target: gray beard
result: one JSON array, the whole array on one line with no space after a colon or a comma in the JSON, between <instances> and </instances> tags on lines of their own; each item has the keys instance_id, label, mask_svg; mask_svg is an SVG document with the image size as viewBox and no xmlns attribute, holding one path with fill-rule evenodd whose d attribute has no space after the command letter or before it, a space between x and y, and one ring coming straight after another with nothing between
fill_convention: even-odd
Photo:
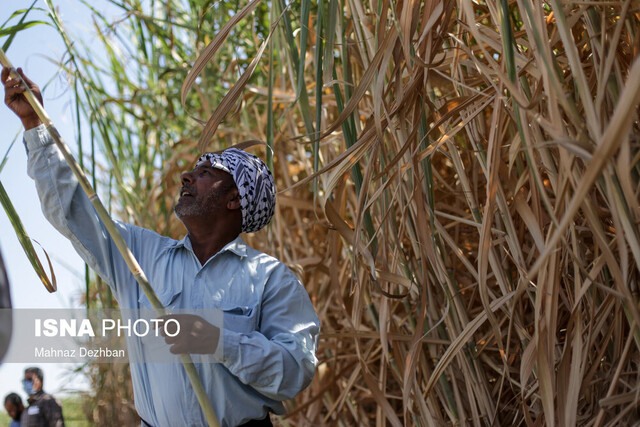
<instances>
[{"instance_id":1,"label":"gray beard","mask_svg":"<svg viewBox=\"0 0 640 427\"><path fill-rule=\"evenodd\" d=\"M204 216L214 212L220 208L220 203L219 201L223 194L222 190L212 193L204 200L202 202L198 196L192 203L182 204L180 202L175 206L174 211L178 219L182 220L182 218L192 216Z\"/></svg>"},{"instance_id":2,"label":"gray beard","mask_svg":"<svg viewBox=\"0 0 640 427\"><path fill-rule=\"evenodd\" d=\"M175 207L174 211L179 220L184 217L189 216L197 216L202 215L205 213L202 205L194 203L192 204L186 205L178 203Z\"/></svg>"}]
</instances>

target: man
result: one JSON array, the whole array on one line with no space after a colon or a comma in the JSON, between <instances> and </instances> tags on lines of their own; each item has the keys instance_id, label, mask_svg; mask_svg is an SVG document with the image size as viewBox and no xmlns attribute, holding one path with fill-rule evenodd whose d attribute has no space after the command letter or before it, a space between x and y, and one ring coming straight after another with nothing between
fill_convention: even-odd
<instances>
[{"instance_id":1,"label":"man","mask_svg":"<svg viewBox=\"0 0 640 427\"><path fill-rule=\"evenodd\" d=\"M193 171L182 174L182 187L175 212L187 229L187 235L178 242L148 230L118 222L117 227L144 271L163 305L174 311L180 309L220 309L223 313L223 330L194 315L179 316L182 334L167 339L173 353L195 353L196 369L222 426L271 425L268 413L284 414L282 401L294 397L311 382L317 362L315 353L320 323L305 290L293 273L281 262L246 245L238 234L258 231L272 219L275 203L275 189L271 173L260 159L241 150L231 149L219 154L203 154ZM1 79L5 88L5 102L20 118L26 131L24 137L28 155L28 173L35 180L44 213L52 224L73 243L79 254L111 287L122 309L151 308L148 300L128 270L92 207L43 126L22 95L26 88L4 68ZM135 363L152 357L153 350L134 335L127 337L135 404L144 426L204 426L206 421L182 366L177 364ZM220 345L222 352L216 363L197 363L215 352ZM25 78L27 84L41 100L37 85Z\"/></svg>"},{"instance_id":2,"label":"man","mask_svg":"<svg viewBox=\"0 0 640 427\"><path fill-rule=\"evenodd\" d=\"M23 405L22 400L18 394L14 393L9 393L5 398L4 405L5 409L12 420L8 427L20 427L20 421L21 415L24 409Z\"/></svg>"},{"instance_id":3,"label":"man","mask_svg":"<svg viewBox=\"0 0 640 427\"><path fill-rule=\"evenodd\" d=\"M24 372L23 388L28 397L29 406L23 411L20 420L20 427L64 427L64 421L60 402L51 395L43 392L43 373L41 369L37 367L26 368Z\"/></svg>"}]
</instances>

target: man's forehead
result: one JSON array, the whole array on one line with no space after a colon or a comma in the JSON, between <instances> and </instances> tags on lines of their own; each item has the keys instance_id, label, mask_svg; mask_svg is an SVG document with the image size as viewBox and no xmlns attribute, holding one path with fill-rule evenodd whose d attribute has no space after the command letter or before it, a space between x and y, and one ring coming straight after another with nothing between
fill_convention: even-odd
<instances>
[{"instance_id":1,"label":"man's forehead","mask_svg":"<svg viewBox=\"0 0 640 427\"><path fill-rule=\"evenodd\" d=\"M213 167L211 164L201 163L200 163L192 169L192 171L205 170L225 172L221 170L221 169Z\"/></svg>"},{"instance_id":2,"label":"man's forehead","mask_svg":"<svg viewBox=\"0 0 640 427\"><path fill-rule=\"evenodd\" d=\"M229 173L219 168L213 167L210 163L208 164L202 164L202 163L198 165L191 171L198 171L207 170L214 174L227 177L233 179L233 176Z\"/></svg>"},{"instance_id":3,"label":"man's forehead","mask_svg":"<svg viewBox=\"0 0 640 427\"><path fill-rule=\"evenodd\" d=\"M207 164L201 163L197 165L191 170L193 171L205 169L215 169L209 164Z\"/></svg>"}]
</instances>

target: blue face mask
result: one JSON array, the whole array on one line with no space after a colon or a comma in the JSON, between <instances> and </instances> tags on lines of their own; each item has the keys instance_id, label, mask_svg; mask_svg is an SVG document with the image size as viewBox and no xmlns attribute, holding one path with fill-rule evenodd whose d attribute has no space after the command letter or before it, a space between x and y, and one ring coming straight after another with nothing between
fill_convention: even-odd
<instances>
[{"instance_id":1,"label":"blue face mask","mask_svg":"<svg viewBox=\"0 0 640 427\"><path fill-rule=\"evenodd\" d=\"M22 381L23 389L26 394L30 395L35 394L35 391L33 389L33 381L29 380L24 380Z\"/></svg>"}]
</instances>

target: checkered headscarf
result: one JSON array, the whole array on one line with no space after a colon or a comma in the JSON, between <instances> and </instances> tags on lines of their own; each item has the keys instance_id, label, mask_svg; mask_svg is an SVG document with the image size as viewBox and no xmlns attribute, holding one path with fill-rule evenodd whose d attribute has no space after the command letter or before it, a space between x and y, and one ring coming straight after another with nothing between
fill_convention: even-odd
<instances>
[{"instance_id":1,"label":"checkered headscarf","mask_svg":"<svg viewBox=\"0 0 640 427\"><path fill-rule=\"evenodd\" d=\"M242 232L248 233L257 232L269 223L274 214L276 194L274 180L270 171L263 161L255 156L237 148L230 148L220 154L212 153L203 154L197 162L196 168L205 162L210 162L211 167L222 170L232 175L239 193L241 206L242 220Z\"/></svg>"}]
</instances>

